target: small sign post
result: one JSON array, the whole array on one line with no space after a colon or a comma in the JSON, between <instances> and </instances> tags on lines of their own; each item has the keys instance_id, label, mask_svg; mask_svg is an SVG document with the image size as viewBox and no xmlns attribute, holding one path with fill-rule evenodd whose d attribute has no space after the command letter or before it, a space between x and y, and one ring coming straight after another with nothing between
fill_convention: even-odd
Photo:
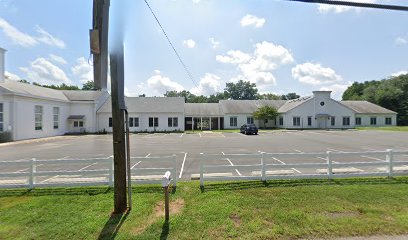
<instances>
[{"instance_id":1,"label":"small sign post","mask_svg":"<svg viewBox=\"0 0 408 240\"><path fill-rule=\"evenodd\" d=\"M167 171L162 178L162 186L164 190L165 200L165 222L169 222L169 194L168 187L172 179L171 178L171 172L169 171Z\"/></svg>"}]
</instances>

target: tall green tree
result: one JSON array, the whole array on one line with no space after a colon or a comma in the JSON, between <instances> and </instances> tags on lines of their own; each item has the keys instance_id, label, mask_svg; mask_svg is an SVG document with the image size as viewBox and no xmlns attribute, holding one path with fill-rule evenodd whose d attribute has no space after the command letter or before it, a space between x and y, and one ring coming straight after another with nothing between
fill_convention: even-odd
<instances>
[{"instance_id":1,"label":"tall green tree","mask_svg":"<svg viewBox=\"0 0 408 240\"><path fill-rule=\"evenodd\" d=\"M271 106L266 105L258 108L258 110L253 113L254 118L258 120L262 120L263 124L263 127L265 127L267 121L270 120L274 120L279 115L277 109Z\"/></svg>"},{"instance_id":2,"label":"tall green tree","mask_svg":"<svg viewBox=\"0 0 408 240\"><path fill-rule=\"evenodd\" d=\"M296 99L300 97L300 95L298 95L295 93L289 93L281 96L281 100L289 100Z\"/></svg>"},{"instance_id":3,"label":"tall green tree","mask_svg":"<svg viewBox=\"0 0 408 240\"><path fill-rule=\"evenodd\" d=\"M281 100L281 96L273 94L274 93L266 93L262 94L258 94L257 98L263 100Z\"/></svg>"},{"instance_id":4,"label":"tall green tree","mask_svg":"<svg viewBox=\"0 0 408 240\"><path fill-rule=\"evenodd\" d=\"M229 98L233 99L234 100L256 100L258 95L258 90L255 83L251 83L248 81L239 80L236 84L232 82L226 83L226 86L224 90L224 94Z\"/></svg>"},{"instance_id":5,"label":"tall green tree","mask_svg":"<svg viewBox=\"0 0 408 240\"><path fill-rule=\"evenodd\" d=\"M97 90L96 85L95 87L95 82L93 81L86 81L88 82L84 83L81 90L90 90L94 91Z\"/></svg>"}]
</instances>

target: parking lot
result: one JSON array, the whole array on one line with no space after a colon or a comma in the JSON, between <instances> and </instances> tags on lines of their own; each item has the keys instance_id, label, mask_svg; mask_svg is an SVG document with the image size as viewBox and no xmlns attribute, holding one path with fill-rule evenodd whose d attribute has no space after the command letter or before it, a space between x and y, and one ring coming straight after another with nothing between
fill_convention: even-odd
<instances>
[{"instance_id":1,"label":"parking lot","mask_svg":"<svg viewBox=\"0 0 408 240\"><path fill-rule=\"evenodd\" d=\"M252 154L261 152L274 153L323 153L327 151L338 152L359 152L382 151L389 149L397 151L408 151L408 133L404 132L378 131L356 131L352 130L336 131L313 130L301 131L281 131L262 131L257 135L245 135L237 133L226 133L216 132L136 134L131 135L131 157L140 157L131 161L131 167L159 167L156 162L152 162L148 157L177 155L177 175L183 180L188 180L200 173L200 153L213 154ZM83 136L65 136L10 143L0 144L0 161L14 161L34 159L43 160L98 159L109 158L113 154L112 135L85 135ZM61 164L50 164L42 163L35 167L37 171L79 171L105 169L109 167L109 163L88 162L71 164L65 162ZM321 163L326 163L325 156L308 156L294 155L296 156L272 157L265 158L266 164ZM334 156L333 163L374 161L385 162L385 154L362 154L356 157L346 158ZM211 160L210 164L230 165L253 164L259 164L259 157L239 159L225 158ZM328 169L311 169L290 168L286 169L280 169L277 173L281 174L320 173L324 174ZM13 165L1 165L0 172L27 172L29 167L21 167ZM374 170L362 167L358 168L333 169L335 171L363 172ZM36 181L44 183L58 180L61 176L51 176L38 177ZM239 176L257 174L253 172L245 172L236 170L226 174ZM397 161L408 161L408 155L399 155ZM401 166L399 170L408 172L408 166ZM385 171L384 167L378 167L377 171ZM270 170L268 174L277 174Z\"/></svg>"}]
</instances>

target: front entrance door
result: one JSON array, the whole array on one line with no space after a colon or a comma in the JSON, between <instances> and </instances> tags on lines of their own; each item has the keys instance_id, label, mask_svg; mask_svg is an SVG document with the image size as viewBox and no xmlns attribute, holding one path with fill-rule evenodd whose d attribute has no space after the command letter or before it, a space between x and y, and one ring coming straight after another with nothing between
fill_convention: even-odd
<instances>
[{"instance_id":1,"label":"front entrance door","mask_svg":"<svg viewBox=\"0 0 408 240\"><path fill-rule=\"evenodd\" d=\"M322 129L326 129L327 127L327 117L325 117L321 116L317 118L317 120L318 128Z\"/></svg>"}]
</instances>

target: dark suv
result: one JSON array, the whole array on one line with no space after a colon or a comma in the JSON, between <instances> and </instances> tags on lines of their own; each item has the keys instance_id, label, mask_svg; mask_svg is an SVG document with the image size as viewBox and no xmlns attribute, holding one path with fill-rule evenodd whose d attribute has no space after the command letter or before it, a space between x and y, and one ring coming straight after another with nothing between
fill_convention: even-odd
<instances>
[{"instance_id":1,"label":"dark suv","mask_svg":"<svg viewBox=\"0 0 408 240\"><path fill-rule=\"evenodd\" d=\"M242 125L240 129L240 133L243 133L247 135L248 134L253 134L257 135L258 133L258 128L253 124L246 124Z\"/></svg>"}]
</instances>

